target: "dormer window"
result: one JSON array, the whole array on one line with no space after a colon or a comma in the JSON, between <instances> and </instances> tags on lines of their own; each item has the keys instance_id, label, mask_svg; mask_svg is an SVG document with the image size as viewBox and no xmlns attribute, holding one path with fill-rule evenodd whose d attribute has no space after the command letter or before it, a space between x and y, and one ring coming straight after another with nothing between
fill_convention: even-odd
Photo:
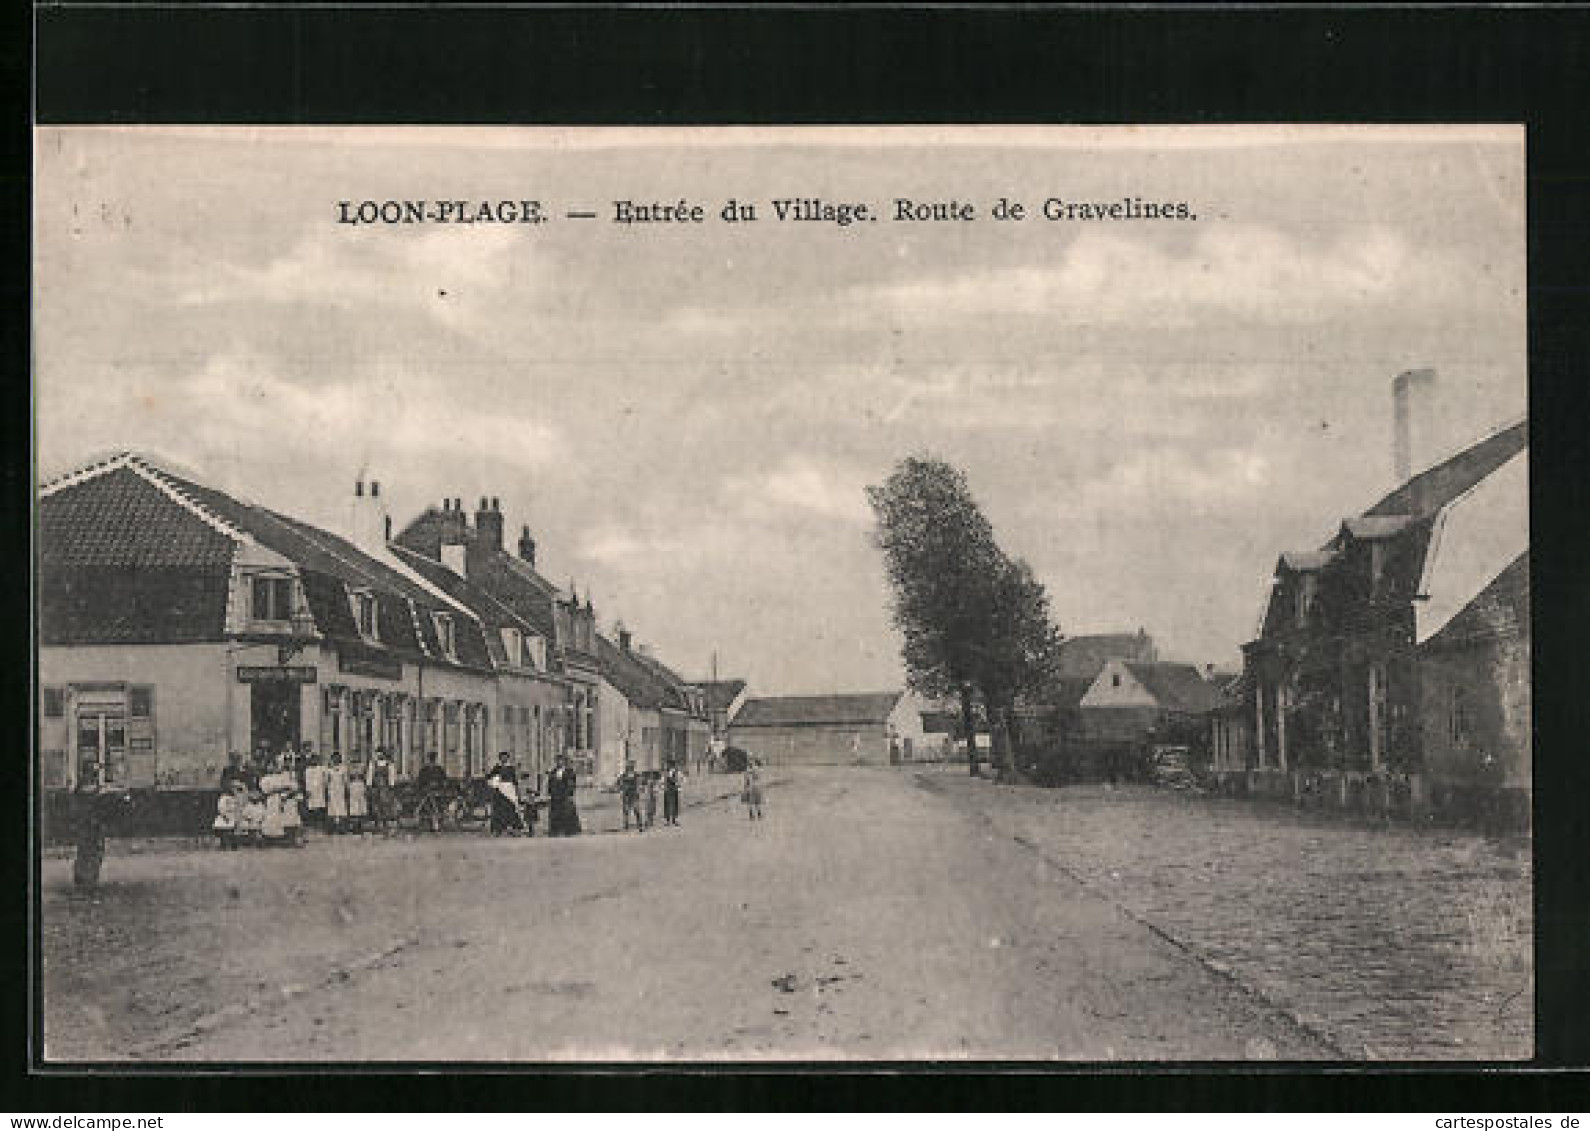
<instances>
[{"instance_id":1,"label":"dormer window","mask_svg":"<svg viewBox=\"0 0 1590 1131\"><path fill-rule=\"evenodd\" d=\"M524 663L523 650L523 638L519 628L509 626L501 628L501 637L507 661L511 666L520 666Z\"/></svg>"},{"instance_id":2,"label":"dormer window","mask_svg":"<svg viewBox=\"0 0 1590 1131\"><path fill-rule=\"evenodd\" d=\"M533 666L543 671L546 667L546 642L541 636L533 636L528 641L530 661Z\"/></svg>"},{"instance_id":3,"label":"dormer window","mask_svg":"<svg viewBox=\"0 0 1590 1131\"><path fill-rule=\"evenodd\" d=\"M1317 587L1317 578L1313 573L1302 575L1298 578L1295 593L1295 604L1296 624L1300 627L1305 627L1314 604Z\"/></svg>"},{"instance_id":4,"label":"dormer window","mask_svg":"<svg viewBox=\"0 0 1590 1131\"><path fill-rule=\"evenodd\" d=\"M452 616L446 613L437 613L432 616L438 641L443 654L450 658L456 658L454 622Z\"/></svg>"},{"instance_id":5,"label":"dormer window","mask_svg":"<svg viewBox=\"0 0 1590 1131\"><path fill-rule=\"evenodd\" d=\"M293 578L286 576L270 576L258 575L251 578L249 587L250 599L249 615L252 620L285 623L290 620L295 607Z\"/></svg>"},{"instance_id":6,"label":"dormer window","mask_svg":"<svg viewBox=\"0 0 1590 1131\"><path fill-rule=\"evenodd\" d=\"M350 591L350 602L356 625L361 636L368 640L374 641L379 639L377 596L371 591L362 589Z\"/></svg>"}]
</instances>

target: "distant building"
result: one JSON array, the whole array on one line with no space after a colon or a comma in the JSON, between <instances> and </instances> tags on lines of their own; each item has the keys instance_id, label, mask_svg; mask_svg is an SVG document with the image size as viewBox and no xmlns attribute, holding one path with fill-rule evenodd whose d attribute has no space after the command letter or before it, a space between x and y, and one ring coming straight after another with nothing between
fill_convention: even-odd
<instances>
[{"instance_id":1,"label":"distant building","mask_svg":"<svg viewBox=\"0 0 1590 1131\"><path fill-rule=\"evenodd\" d=\"M729 742L772 765L888 765L913 758L925 739L921 724L921 706L900 692L750 698L730 723Z\"/></svg>"},{"instance_id":2,"label":"distant building","mask_svg":"<svg viewBox=\"0 0 1590 1131\"><path fill-rule=\"evenodd\" d=\"M720 749L727 744L729 725L737 712L747 699L748 686L746 681L741 679L700 681L693 685L701 692L709 720L711 740L715 748Z\"/></svg>"},{"instance_id":3,"label":"distant building","mask_svg":"<svg viewBox=\"0 0 1590 1131\"><path fill-rule=\"evenodd\" d=\"M1094 741L1133 742L1182 730L1222 704L1219 688L1191 663L1109 660L1077 702L1083 733Z\"/></svg>"},{"instance_id":4,"label":"distant building","mask_svg":"<svg viewBox=\"0 0 1590 1131\"><path fill-rule=\"evenodd\" d=\"M1222 712L1219 737L1247 758L1240 769L1227 758L1220 774L1224 786L1378 811L1409 812L1431 808L1525 822L1531 786L1527 424L1519 420L1407 479L1365 512L1344 521L1319 549L1283 553L1277 561L1257 637L1245 646L1240 713ZM1412 465L1408 424L1422 415L1403 401L1432 389L1431 377L1397 383L1396 457L1399 467ZM1240 717L1249 733L1238 740L1230 732Z\"/></svg>"},{"instance_id":5,"label":"distant building","mask_svg":"<svg viewBox=\"0 0 1590 1131\"><path fill-rule=\"evenodd\" d=\"M1137 662L1154 662L1159 658L1153 639L1143 627L1135 633L1121 633L1082 635L1066 638L1060 645L1055 675L1064 680L1082 679L1092 681L1109 660L1127 660Z\"/></svg>"}]
</instances>

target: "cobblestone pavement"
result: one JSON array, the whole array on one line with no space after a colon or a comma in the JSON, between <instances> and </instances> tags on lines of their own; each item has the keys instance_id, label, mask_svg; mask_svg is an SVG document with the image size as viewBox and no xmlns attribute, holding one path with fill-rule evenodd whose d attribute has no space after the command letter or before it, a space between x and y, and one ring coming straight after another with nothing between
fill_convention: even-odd
<instances>
[{"instance_id":1,"label":"cobblestone pavement","mask_svg":"<svg viewBox=\"0 0 1590 1131\"><path fill-rule=\"evenodd\" d=\"M1528 1059L1533 1049L1532 871L1528 845L1444 830L1374 827L1260 804L1136 787L1076 786L1060 789L996 785L944 767L922 771L921 780L979 814L1002 833L1015 837L1089 887L1331 1040L1344 1057L1410 1060Z\"/></svg>"},{"instance_id":2,"label":"cobblestone pavement","mask_svg":"<svg viewBox=\"0 0 1590 1131\"><path fill-rule=\"evenodd\" d=\"M783 770L768 777L767 820L752 823L732 798L687 808L680 828L555 840L456 835L318 841L301 850L128 852L114 841L100 892L87 900L71 893L67 859L46 859L43 880L46 1054L52 1059L235 1062L519 1061L1036 1060L1296 1060L1330 1058L1328 1044L985 822L949 795L920 787L910 770ZM617 821L590 805L588 829L613 829Z\"/></svg>"}]
</instances>

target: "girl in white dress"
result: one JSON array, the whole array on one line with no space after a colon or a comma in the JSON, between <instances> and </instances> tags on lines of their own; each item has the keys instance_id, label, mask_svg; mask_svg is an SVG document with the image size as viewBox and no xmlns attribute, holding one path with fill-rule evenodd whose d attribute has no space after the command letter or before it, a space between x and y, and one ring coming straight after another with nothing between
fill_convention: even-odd
<instances>
[{"instance_id":1,"label":"girl in white dress","mask_svg":"<svg viewBox=\"0 0 1590 1131\"><path fill-rule=\"evenodd\" d=\"M349 814L348 774L340 754L332 753L329 766L325 769L326 811L329 832L337 833L345 830Z\"/></svg>"}]
</instances>

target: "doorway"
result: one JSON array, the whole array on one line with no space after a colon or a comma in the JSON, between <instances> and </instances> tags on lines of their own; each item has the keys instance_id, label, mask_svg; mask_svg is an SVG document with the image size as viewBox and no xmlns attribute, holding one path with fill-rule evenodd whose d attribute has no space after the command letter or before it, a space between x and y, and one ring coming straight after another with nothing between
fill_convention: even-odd
<instances>
[{"instance_id":1,"label":"doorway","mask_svg":"<svg viewBox=\"0 0 1590 1131\"><path fill-rule=\"evenodd\" d=\"M298 683L282 681L278 682L259 682L251 685L251 750L257 752L263 747L271 754L279 753L289 741L296 747L300 741L300 687Z\"/></svg>"},{"instance_id":2,"label":"doorway","mask_svg":"<svg viewBox=\"0 0 1590 1131\"><path fill-rule=\"evenodd\" d=\"M125 787L128 783L126 710L124 701L119 697L112 701L80 701L75 712L76 783L95 783L107 787Z\"/></svg>"}]
</instances>

